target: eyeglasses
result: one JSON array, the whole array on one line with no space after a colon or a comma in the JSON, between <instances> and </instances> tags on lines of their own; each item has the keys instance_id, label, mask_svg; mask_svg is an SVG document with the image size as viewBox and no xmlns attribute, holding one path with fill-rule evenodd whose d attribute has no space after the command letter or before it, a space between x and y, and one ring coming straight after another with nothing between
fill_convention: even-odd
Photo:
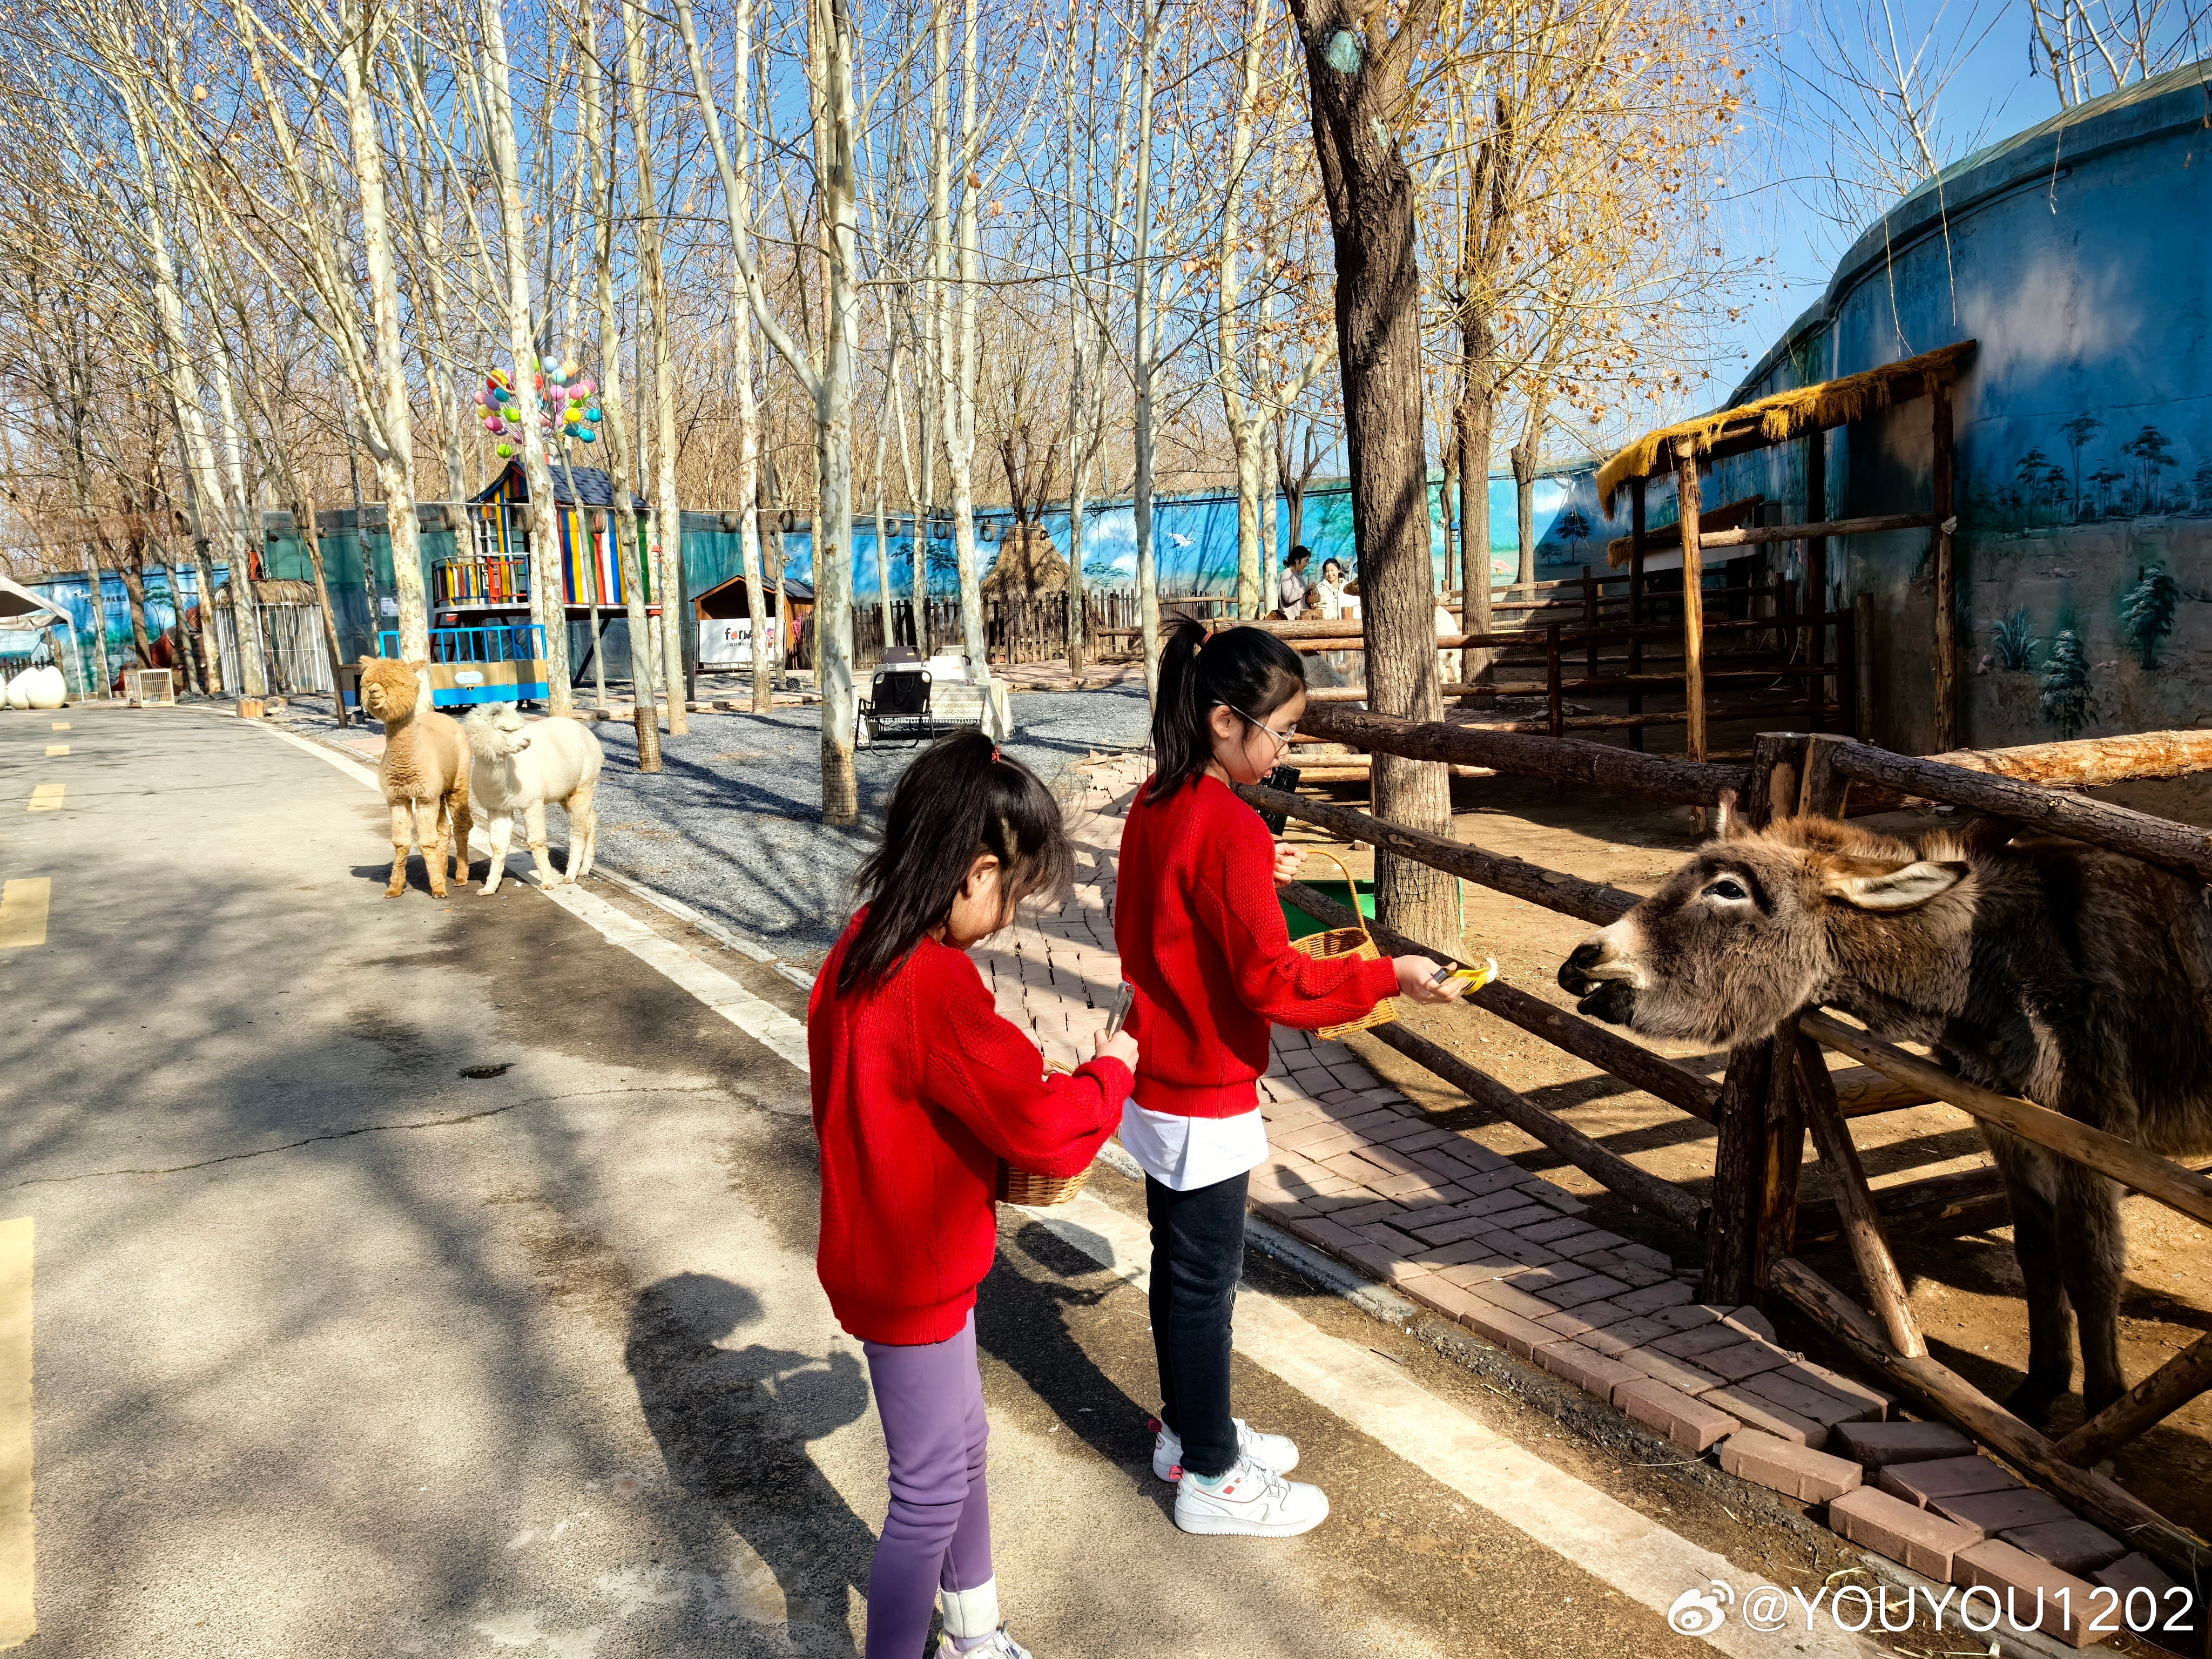
<instances>
[{"instance_id":1,"label":"eyeglasses","mask_svg":"<svg viewBox=\"0 0 2212 1659\"><path fill-rule=\"evenodd\" d=\"M1263 722L1234 706L1224 704L1221 706L1231 708L1231 711L1261 732L1275 740L1278 754L1288 748L1299 736L1295 727L1286 732L1278 732Z\"/></svg>"}]
</instances>

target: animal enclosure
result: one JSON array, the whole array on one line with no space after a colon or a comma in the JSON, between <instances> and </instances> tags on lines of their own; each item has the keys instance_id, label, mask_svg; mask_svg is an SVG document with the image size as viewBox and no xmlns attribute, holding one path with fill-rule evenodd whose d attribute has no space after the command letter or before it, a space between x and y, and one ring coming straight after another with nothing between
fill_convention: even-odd
<instances>
[{"instance_id":1,"label":"animal enclosure","mask_svg":"<svg viewBox=\"0 0 2212 1659\"><path fill-rule=\"evenodd\" d=\"M1714 1125L1717 1133L1711 1202L1631 1163L1518 1091L1400 1024L1370 1035L1547 1146L1622 1199L1705 1242L1704 1301L1724 1305L1778 1295L1836 1342L2122 1537L2186 1577L2203 1573L2203 1547L2192 1536L2094 1467L2212 1384L2212 1338L2198 1340L2070 1434L2054 1439L2021 1419L1928 1354L1889 1248L1887 1230L1963 1209L1995 1225L2005 1214L2002 1188L1984 1171L1870 1190L1850 1136L1852 1119L1939 1102L2212 1226L2212 1179L2044 1106L1979 1086L1814 1008L1800 1009L1773 1036L1736 1048L1718 1085L1617 1033L1508 984L1492 983L1468 1000L1627 1085ZM1914 759L1830 735L1762 734L1747 767L1655 756L1571 738L1429 724L1321 707L1304 722L1312 735L1358 748L1710 807L1731 799L1753 827L1806 813L1842 817L1852 790L1881 807L1905 797L1938 801L2136 858L2198 883L2212 878L2212 842L2197 829L2069 793L2082 787L2186 774L2212 766L2212 737L2191 732ZM1635 907L1638 896L1468 845L1397 828L1352 809L1255 787L1239 791L1255 805L1554 911L1603 926ZM1801 1242L1826 1234L1846 1243L1873 1307L1871 1313L1792 1254ZM1822 1214L1797 1205L1799 1161L1808 1129L1837 1187L1833 1206ZM1346 925L1351 912L1310 889L1291 887L1290 902L1328 925ZM1385 950L1433 952L1435 946L1376 928ZM1823 1048L1858 1062L1832 1073Z\"/></svg>"}]
</instances>

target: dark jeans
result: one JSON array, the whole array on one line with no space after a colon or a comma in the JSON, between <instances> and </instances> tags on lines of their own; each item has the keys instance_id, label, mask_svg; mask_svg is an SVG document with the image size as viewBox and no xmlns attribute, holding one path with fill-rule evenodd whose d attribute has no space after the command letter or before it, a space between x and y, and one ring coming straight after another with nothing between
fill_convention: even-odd
<instances>
[{"instance_id":1,"label":"dark jeans","mask_svg":"<svg viewBox=\"0 0 2212 1659\"><path fill-rule=\"evenodd\" d=\"M1182 1468L1208 1478L1223 1474L1235 1463L1238 1452L1231 1404L1231 1314L1243 1264L1249 1176L1243 1174L1203 1188L1178 1192L1148 1176L1145 1187L1152 1242L1150 1307L1161 1386L1163 1422L1182 1438Z\"/></svg>"}]
</instances>

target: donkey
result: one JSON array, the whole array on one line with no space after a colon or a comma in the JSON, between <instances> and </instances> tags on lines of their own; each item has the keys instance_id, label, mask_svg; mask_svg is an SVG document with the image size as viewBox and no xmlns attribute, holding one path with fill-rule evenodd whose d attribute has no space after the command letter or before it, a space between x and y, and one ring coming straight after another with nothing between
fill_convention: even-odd
<instances>
[{"instance_id":1,"label":"donkey","mask_svg":"<svg viewBox=\"0 0 2212 1659\"><path fill-rule=\"evenodd\" d=\"M1577 945L1557 975L1584 1013L1652 1036L1734 1046L1767 1037L1789 1014L1820 1003L1850 1013L1884 1039L1924 1042L1970 1081L2033 1101L2169 1158L2191 1158L2212 1148L2212 913L2203 889L2152 866L2067 840L2011 840L2010 826L1993 820L1910 842L1824 818L1799 817L1708 843L1649 898ZM2041 1426L2073 1382L2069 1303L2080 1326L2086 1413L2093 1417L2126 1390L2118 1354L2117 1308L2126 1259L2115 1182L1984 1122L1980 1126L2008 1189L2030 1317L2027 1376L2007 1403L2017 1416Z\"/></svg>"}]
</instances>

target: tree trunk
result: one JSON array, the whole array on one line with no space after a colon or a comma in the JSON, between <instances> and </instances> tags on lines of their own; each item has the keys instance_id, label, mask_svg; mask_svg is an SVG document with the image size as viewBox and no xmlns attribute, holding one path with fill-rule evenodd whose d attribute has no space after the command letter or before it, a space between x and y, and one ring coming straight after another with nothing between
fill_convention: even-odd
<instances>
[{"instance_id":1,"label":"tree trunk","mask_svg":"<svg viewBox=\"0 0 2212 1659\"><path fill-rule=\"evenodd\" d=\"M809 57L824 77L817 93L827 119L817 131L815 158L829 250L828 323L824 364L817 396L820 491L814 536L817 682L822 696L821 740L824 823L842 826L858 823L860 812L854 752L856 708L852 660L852 406L860 304L855 163L856 115L853 81L854 31L847 0L811 0L810 28L822 33L821 45Z\"/></svg>"},{"instance_id":2,"label":"tree trunk","mask_svg":"<svg viewBox=\"0 0 2212 1659\"><path fill-rule=\"evenodd\" d=\"M266 662L252 573L261 538L258 524L249 528L250 514L244 472L241 436L227 349L218 349L211 355L211 370L216 384L218 406L223 422L222 505L218 518L227 529L231 573L230 586L245 695L257 697L268 694ZM184 632L182 611L179 615L180 640Z\"/></svg>"},{"instance_id":3,"label":"tree trunk","mask_svg":"<svg viewBox=\"0 0 2212 1659\"><path fill-rule=\"evenodd\" d=\"M1468 327L1465 384L1455 424L1460 497L1459 549L1462 598L1462 623L1465 633L1487 635L1492 631L1491 533L1489 471L1493 405L1489 371L1487 324ZM1463 684L1493 685L1497 652L1489 647L1462 653ZM1479 701L1471 695L1462 702L1471 706Z\"/></svg>"},{"instance_id":4,"label":"tree trunk","mask_svg":"<svg viewBox=\"0 0 2212 1659\"><path fill-rule=\"evenodd\" d=\"M143 578L143 549L134 550L131 562L118 564L118 570L130 600L128 610L137 656L141 667L153 666L152 634L147 612L148 597Z\"/></svg>"},{"instance_id":5,"label":"tree trunk","mask_svg":"<svg viewBox=\"0 0 2212 1659\"><path fill-rule=\"evenodd\" d=\"M111 694L113 680L106 653L103 574L90 544L87 543L84 572L90 591L89 644L81 647L88 668L99 676L100 695L106 696Z\"/></svg>"},{"instance_id":6,"label":"tree trunk","mask_svg":"<svg viewBox=\"0 0 2212 1659\"><path fill-rule=\"evenodd\" d=\"M1270 434L1270 441L1261 445L1260 592L1256 616L1264 617L1275 608L1275 596L1280 592L1278 568L1280 550L1279 540L1277 449Z\"/></svg>"},{"instance_id":7,"label":"tree trunk","mask_svg":"<svg viewBox=\"0 0 2212 1659\"><path fill-rule=\"evenodd\" d=\"M1143 10L1134 209L1136 235L1133 369L1135 404L1133 507L1142 660L1148 701L1156 703L1158 695L1160 621L1152 519L1155 448L1152 345L1152 142L1159 14L1166 0L1139 0Z\"/></svg>"},{"instance_id":8,"label":"tree trunk","mask_svg":"<svg viewBox=\"0 0 2212 1659\"><path fill-rule=\"evenodd\" d=\"M1427 722L1441 718L1427 492L1413 181L1394 137L1407 57L1426 27L1411 7L1394 40L1363 46L1347 0L1292 0L1307 52L1314 130L1335 250L1337 332L1360 574L1369 706L1372 711ZM1457 953L1461 939L1455 882L1423 865L1376 853L1376 915L1389 926L1446 952ZM1437 765L1378 753L1372 773L1375 815L1408 829L1450 836L1449 772Z\"/></svg>"},{"instance_id":9,"label":"tree trunk","mask_svg":"<svg viewBox=\"0 0 2212 1659\"><path fill-rule=\"evenodd\" d=\"M952 375L945 422L963 648L969 660L971 679L980 686L988 684L988 643L980 584L981 574L974 520L974 468L980 347L977 315L980 294L980 179L971 170L963 177L957 228L959 288L957 372ZM979 33L976 0L964 0L959 159L963 169L972 169L978 155Z\"/></svg>"},{"instance_id":10,"label":"tree trunk","mask_svg":"<svg viewBox=\"0 0 2212 1659\"><path fill-rule=\"evenodd\" d=\"M666 690L670 734L688 733L684 635L692 626L684 601L681 568L681 519L676 476L677 444L676 395L667 285L662 254L660 215L653 167L649 87L645 55L646 13L635 0L623 0L624 46L629 75L635 163L637 175L636 225L637 256L644 277L653 365L655 430L653 505L655 585L662 615L662 679Z\"/></svg>"},{"instance_id":11,"label":"tree trunk","mask_svg":"<svg viewBox=\"0 0 2212 1659\"><path fill-rule=\"evenodd\" d=\"M659 773L662 767L659 726L654 709L652 639L647 609L647 576L638 517L631 502L632 450L621 378L621 337L612 276L615 206L610 157L615 137L604 118L603 79L594 9L583 11L583 142L590 158L593 205L595 295L599 316L601 343L599 395L606 430L611 509L608 518L623 586L633 692L633 720L640 773Z\"/></svg>"},{"instance_id":12,"label":"tree trunk","mask_svg":"<svg viewBox=\"0 0 2212 1659\"><path fill-rule=\"evenodd\" d=\"M559 566L556 509L539 413L538 359L532 323L529 233L523 211L508 59L501 0L480 0L481 27L489 70L487 129L500 215L501 235L507 284L504 305L513 368L514 422L520 426L528 508L532 611L544 632L550 708L565 714L572 706L563 586Z\"/></svg>"},{"instance_id":13,"label":"tree trunk","mask_svg":"<svg viewBox=\"0 0 2212 1659\"><path fill-rule=\"evenodd\" d=\"M403 658L426 661L429 653L427 607L414 477L411 390L404 361L396 267L385 181L379 100L367 79L385 27L385 14L373 20L362 0L345 0L340 9L345 43L338 52L350 132L350 156L359 200L362 244L369 291L380 407L377 410L378 441L374 452L386 504ZM255 647L245 672L247 696L259 695L258 627ZM241 635L241 658L250 656Z\"/></svg>"},{"instance_id":14,"label":"tree trunk","mask_svg":"<svg viewBox=\"0 0 2212 1659\"><path fill-rule=\"evenodd\" d=\"M325 567L320 546L319 525L312 497L295 502L292 513L313 572L332 679L332 695L337 723L343 730L348 724L340 673L343 662L343 648L327 582Z\"/></svg>"}]
</instances>

